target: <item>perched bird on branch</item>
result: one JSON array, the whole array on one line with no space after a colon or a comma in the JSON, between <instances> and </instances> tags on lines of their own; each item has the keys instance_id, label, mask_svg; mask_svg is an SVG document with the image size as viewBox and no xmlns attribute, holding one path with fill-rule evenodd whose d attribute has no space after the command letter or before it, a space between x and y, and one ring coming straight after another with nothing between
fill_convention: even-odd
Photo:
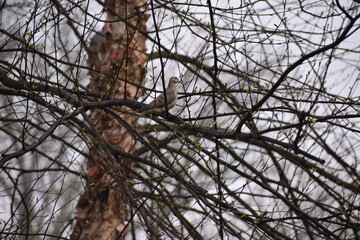
<instances>
[{"instance_id":1,"label":"perched bird on branch","mask_svg":"<svg viewBox=\"0 0 360 240\"><path fill-rule=\"evenodd\" d=\"M163 113L169 110L175 106L178 99L178 95L176 87L176 85L179 81L180 80L176 77L171 77L167 88L164 93L161 94L157 97L149 104L140 110L141 113L139 115L136 119L137 119L143 116L148 113Z\"/></svg>"}]
</instances>

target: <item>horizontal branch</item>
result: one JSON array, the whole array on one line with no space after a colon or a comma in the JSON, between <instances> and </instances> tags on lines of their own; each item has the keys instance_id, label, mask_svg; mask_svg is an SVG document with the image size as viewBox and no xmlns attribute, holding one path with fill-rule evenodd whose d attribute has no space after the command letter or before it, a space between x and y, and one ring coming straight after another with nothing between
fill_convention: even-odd
<instances>
[{"instance_id":1,"label":"horizontal branch","mask_svg":"<svg viewBox=\"0 0 360 240\"><path fill-rule=\"evenodd\" d=\"M17 81L8 77L6 72L0 69L0 81L7 87L21 90L36 91L54 94L62 98L67 102L74 105L74 107L82 107L84 111L97 108L102 109L114 106L126 106L136 110L143 108L146 104L132 100L126 99L113 99L98 101L91 101L81 98L75 94L63 89L45 85L40 83L31 83L24 81ZM196 133L198 135L206 137L215 137L221 139L231 139L241 141L261 147L269 147L264 145L264 143L273 144L280 146L290 151L293 151L319 163L324 163L325 161L314 156L302 150L296 148L291 144L282 142L272 138L260 135L257 133L240 133L236 131L227 130L198 126L187 123L182 119L169 114L169 115L160 114L160 116L173 122L185 130Z\"/></svg>"},{"instance_id":2,"label":"horizontal branch","mask_svg":"<svg viewBox=\"0 0 360 240\"><path fill-rule=\"evenodd\" d=\"M63 121L67 120L78 114L82 112L83 110L84 109L80 108L79 109L71 113L69 113L63 116L53 123L50 127L50 128L45 131L40 137L36 139L35 143L32 144L24 147L20 150L9 154L2 154L2 158L0 158L0 167L1 167L8 161L13 158L16 158L21 156L27 153L28 152L32 151L40 145L55 131L57 127L63 124Z\"/></svg>"}]
</instances>

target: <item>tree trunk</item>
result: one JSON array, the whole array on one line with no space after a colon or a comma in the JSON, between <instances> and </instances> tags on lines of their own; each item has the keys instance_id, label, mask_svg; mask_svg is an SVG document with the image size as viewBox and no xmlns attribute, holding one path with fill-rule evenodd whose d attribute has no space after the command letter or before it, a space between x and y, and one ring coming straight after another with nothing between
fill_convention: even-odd
<instances>
[{"instance_id":1,"label":"tree trunk","mask_svg":"<svg viewBox=\"0 0 360 240\"><path fill-rule=\"evenodd\" d=\"M102 98L119 98L136 99L144 93L139 87L144 79L145 71L144 64L147 60L145 53L145 37L135 30L146 31L146 21L149 17L143 13L144 0L134 0L130 1L120 0L106 0L104 6L107 16L107 20L102 31L95 34L90 43L89 64L93 70L89 73L92 78L88 87L90 91L100 94ZM87 185L77 204L77 218L71 239L124 239L129 228L126 224L128 220L127 195L127 184L125 180L129 175L130 161L114 158L99 142L89 143L91 159L87 159ZM93 110L90 115L90 121L95 127L100 137L122 151L132 152L133 136L118 122L102 110ZM126 121L131 124L134 118L129 108L119 107L114 111Z\"/></svg>"}]
</instances>

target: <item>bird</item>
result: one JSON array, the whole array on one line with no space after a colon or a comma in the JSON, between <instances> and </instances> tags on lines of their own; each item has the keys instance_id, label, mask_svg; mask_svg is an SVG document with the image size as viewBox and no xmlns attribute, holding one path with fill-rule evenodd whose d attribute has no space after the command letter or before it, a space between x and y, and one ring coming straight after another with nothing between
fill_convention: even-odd
<instances>
[{"instance_id":1,"label":"bird","mask_svg":"<svg viewBox=\"0 0 360 240\"><path fill-rule=\"evenodd\" d=\"M165 112L169 110L175 106L178 99L178 95L176 87L176 84L180 82L179 78L178 78L174 76L169 79L169 83L167 89L166 87L165 93L162 93L146 106L144 108L140 109L140 113L136 119L137 119L143 116L148 113L161 113ZM165 98L166 95L166 100Z\"/></svg>"}]
</instances>

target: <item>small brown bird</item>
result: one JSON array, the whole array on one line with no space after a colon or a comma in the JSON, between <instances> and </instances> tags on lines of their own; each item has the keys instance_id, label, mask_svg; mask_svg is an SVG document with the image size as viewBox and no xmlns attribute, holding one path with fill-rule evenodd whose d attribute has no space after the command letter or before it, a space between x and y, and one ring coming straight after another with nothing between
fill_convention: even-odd
<instances>
[{"instance_id":1,"label":"small brown bird","mask_svg":"<svg viewBox=\"0 0 360 240\"><path fill-rule=\"evenodd\" d=\"M178 95L176 87L176 85L179 81L180 80L176 77L171 77L169 81L169 85L165 91L166 96L166 100L164 93L161 94L157 97L149 104L140 110L141 114L137 117L137 119L143 116L147 113L162 113L167 111L165 110L169 110L175 106L178 99Z\"/></svg>"}]
</instances>

